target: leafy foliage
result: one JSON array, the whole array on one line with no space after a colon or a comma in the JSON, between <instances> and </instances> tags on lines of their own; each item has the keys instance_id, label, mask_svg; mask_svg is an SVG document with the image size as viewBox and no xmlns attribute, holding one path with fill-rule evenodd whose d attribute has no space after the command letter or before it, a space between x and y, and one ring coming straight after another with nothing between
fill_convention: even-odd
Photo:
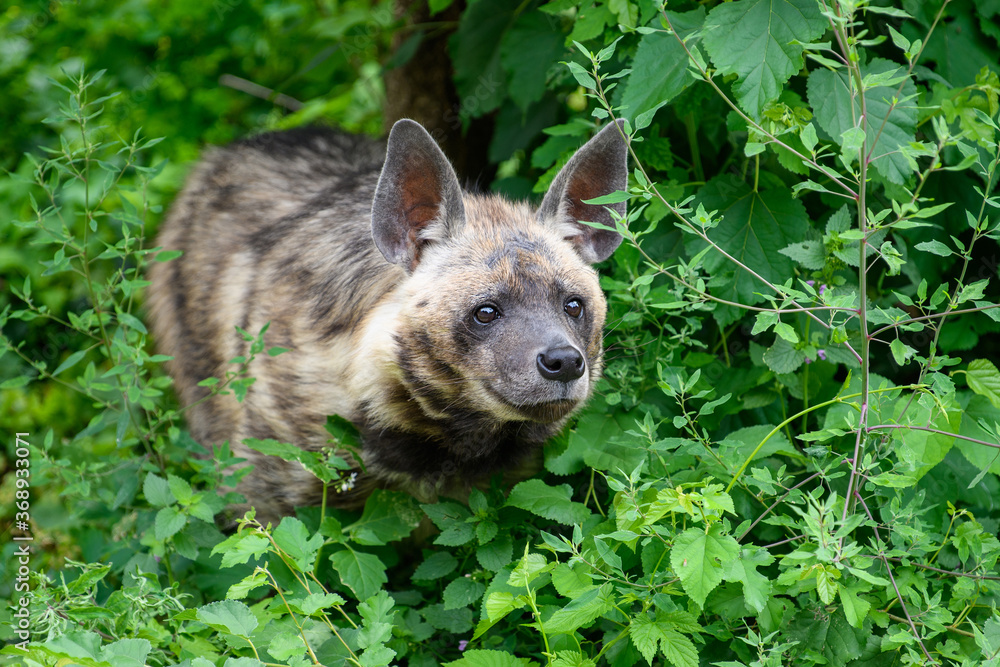
<instances>
[{"instance_id":1,"label":"leafy foliage","mask_svg":"<svg viewBox=\"0 0 1000 667\"><path fill-rule=\"evenodd\" d=\"M3 109L5 155L31 150L0 188L0 262L7 291L0 297L0 399L12 431L30 434L32 641L19 648L6 612L1 656L13 664L156 665L595 665L991 665L999 660L1000 392L997 271L1000 90L996 2L679 2L571 0L521 4L477 0L465 9L450 43L463 122L492 114L497 124L489 155L500 163L498 189L542 191L597 121L626 118L634 169L629 189L604 201L629 201L629 215L617 225L627 240L602 270L610 305L605 377L589 407L545 451L545 470L534 478L424 505L401 493L376 491L360 514L308 507L270 527L247 515L226 535L215 526L238 475L227 445L201 459L150 345L141 311L144 265L172 258L149 247L150 234L200 140L224 141L257 127L284 127L329 117L352 130L378 131L379 67L400 24L386 5L362 3L117 3L110 13L85 0L14 8L0 17L0 79L14 102ZM242 333L246 351L204 386L242 398L254 381L244 373L254 355L278 355L265 330ZM342 461L272 441L253 441L254 448L300 462L329 485L351 485ZM214 84L219 75L240 71L269 90L269 101ZM0 487L5 518L14 519L24 476L9 474ZM3 545L4 595L15 593L15 544ZM331 436L350 445L350 426L331 420ZM129 40L146 47L133 61L120 56Z\"/></svg>"}]
</instances>

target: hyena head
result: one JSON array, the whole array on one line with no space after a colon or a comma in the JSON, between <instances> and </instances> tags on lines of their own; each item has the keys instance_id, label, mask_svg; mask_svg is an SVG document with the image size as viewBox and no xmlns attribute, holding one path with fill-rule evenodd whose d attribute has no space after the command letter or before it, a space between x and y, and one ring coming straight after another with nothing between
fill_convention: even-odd
<instances>
[{"instance_id":1,"label":"hyena head","mask_svg":"<svg viewBox=\"0 0 1000 667\"><path fill-rule=\"evenodd\" d=\"M543 440L561 426L567 416L590 396L602 368L602 333L607 306L592 264L608 257L622 240L617 232L581 224L581 220L615 226L606 207L586 204L586 200L627 188L627 148L618 125L610 124L577 152L559 173L538 209L498 197L464 194L448 161L428 133L415 122L403 120L394 125L389 138L387 156L373 202L372 225L374 243L389 262L400 265L410 274L393 307L398 319L395 334L399 380L407 389L409 404L417 403L423 415L440 423L464 424L486 436L478 441L461 438L454 455L469 461L488 456L502 435L500 426L513 423L530 439ZM611 205L622 216L624 203Z\"/></svg>"}]
</instances>

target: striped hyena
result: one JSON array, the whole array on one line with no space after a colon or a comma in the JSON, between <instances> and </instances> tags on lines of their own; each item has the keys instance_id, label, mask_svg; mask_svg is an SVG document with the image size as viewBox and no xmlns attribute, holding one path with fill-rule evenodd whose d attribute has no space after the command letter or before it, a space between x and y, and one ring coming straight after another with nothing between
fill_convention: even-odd
<instances>
[{"instance_id":1,"label":"striped hyena","mask_svg":"<svg viewBox=\"0 0 1000 667\"><path fill-rule=\"evenodd\" d=\"M192 436L204 445L228 441L255 469L236 487L265 521L290 513L294 506L321 503L322 484L300 465L257 453L241 443L245 438L274 439L313 450L328 446L327 415L341 415L361 431L364 471L353 494L330 492L330 505L355 506L373 486L400 488L425 498L452 492L523 464L589 397L602 369L602 332L607 307L592 264L608 257L622 240L616 232L580 224L581 220L613 225L608 209L582 202L627 187L626 145L618 125L609 124L568 160L537 209L496 196L464 193L447 158L420 124L403 119L393 126L387 144L316 128L264 134L209 153L193 173L162 228L158 245L184 254L152 268L149 305L159 350L175 358L169 365L183 404L194 404L187 413ZM227 361L247 351L235 327L254 333L268 323L267 345L288 348L287 354L257 357L247 372L257 379L241 404L231 395L211 396L198 382L231 369ZM624 203L610 207L623 215Z\"/></svg>"}]
</instances>

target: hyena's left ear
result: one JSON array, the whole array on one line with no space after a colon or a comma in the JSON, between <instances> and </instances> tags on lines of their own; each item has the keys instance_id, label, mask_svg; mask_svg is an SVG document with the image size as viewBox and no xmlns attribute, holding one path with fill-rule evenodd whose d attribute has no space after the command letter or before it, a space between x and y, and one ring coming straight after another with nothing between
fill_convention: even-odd
<instances>
[{"instance_id":1,"label":"hyena's left ear","mask_svg":"<svg viewBox=\"0 0 1000 667\"><path fill-rule=\"evenodd\" d=\"M419 259L421 248L427 243L452 237L465 225L465 215L461 187L451 164L428 132L417 122L403 118L395 123L388 138L386 159L375 192L372 208L372 236L375 244L387 261L412 271Z\"/></svg>"},{"instance_id":2,"label":"hyena's left ear","mask_svg":"<svg viewBox=\"0 0 1000 667\"><path fill-rule=\"evenodd\" d=\"M595 136L576 152L555 178L543 200L537 214L539 221L555 220L561 223L570 223L573 233L567 236L585 262L594 263L608 258L621 242L622 238L617 232L604 230L579 224L580 220L614 226L613 220L604 205L585 204L584 200L593 199L615 191L627 189L627 148L621 132L623 121L607 125ZM607 205L621 215L625 215L626 207L624 202Z\"/></svg>"}]
</instances>

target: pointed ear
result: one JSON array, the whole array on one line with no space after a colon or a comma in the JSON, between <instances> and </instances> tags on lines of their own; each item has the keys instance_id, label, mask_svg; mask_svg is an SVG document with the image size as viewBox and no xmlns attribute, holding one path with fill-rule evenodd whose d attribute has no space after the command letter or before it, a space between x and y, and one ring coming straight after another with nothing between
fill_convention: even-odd
<instances>
[{"instance_id":1,"label":"pointed ear","mask_svg":"<svg viewBox=\"0 0 1000 667\"><path fill-rule=\"evenodd\" d=\"M426 243L454 236L464 226L465 218L461 187L450 163L429 133L417 122L403 118L395 123L388 138L387 154L374 196L372 208L372 236L375 244L388 262L401 265L408 271L412 271L419 259L421 249Z\"/></svg>"},{"instance_id":2,"label":"pointed ear","mask_svg":"<svg viewBox=\"0 0 1000 667\"><path fill-rule=\"evenodd\" d=\"M537 213L539 221L554 220L558 223L568 223L573 232L567 236L584 260L593 263L608 258L623 239L618 233L578 224L580 220L614 226L613 220L604 205L590 205L582 202L627 188L627 146L621 132L623 121L607 125L575 154L554 179ZM626 213L625 202L607 205L621 215Z\"/></svg>"}]
</instances>

